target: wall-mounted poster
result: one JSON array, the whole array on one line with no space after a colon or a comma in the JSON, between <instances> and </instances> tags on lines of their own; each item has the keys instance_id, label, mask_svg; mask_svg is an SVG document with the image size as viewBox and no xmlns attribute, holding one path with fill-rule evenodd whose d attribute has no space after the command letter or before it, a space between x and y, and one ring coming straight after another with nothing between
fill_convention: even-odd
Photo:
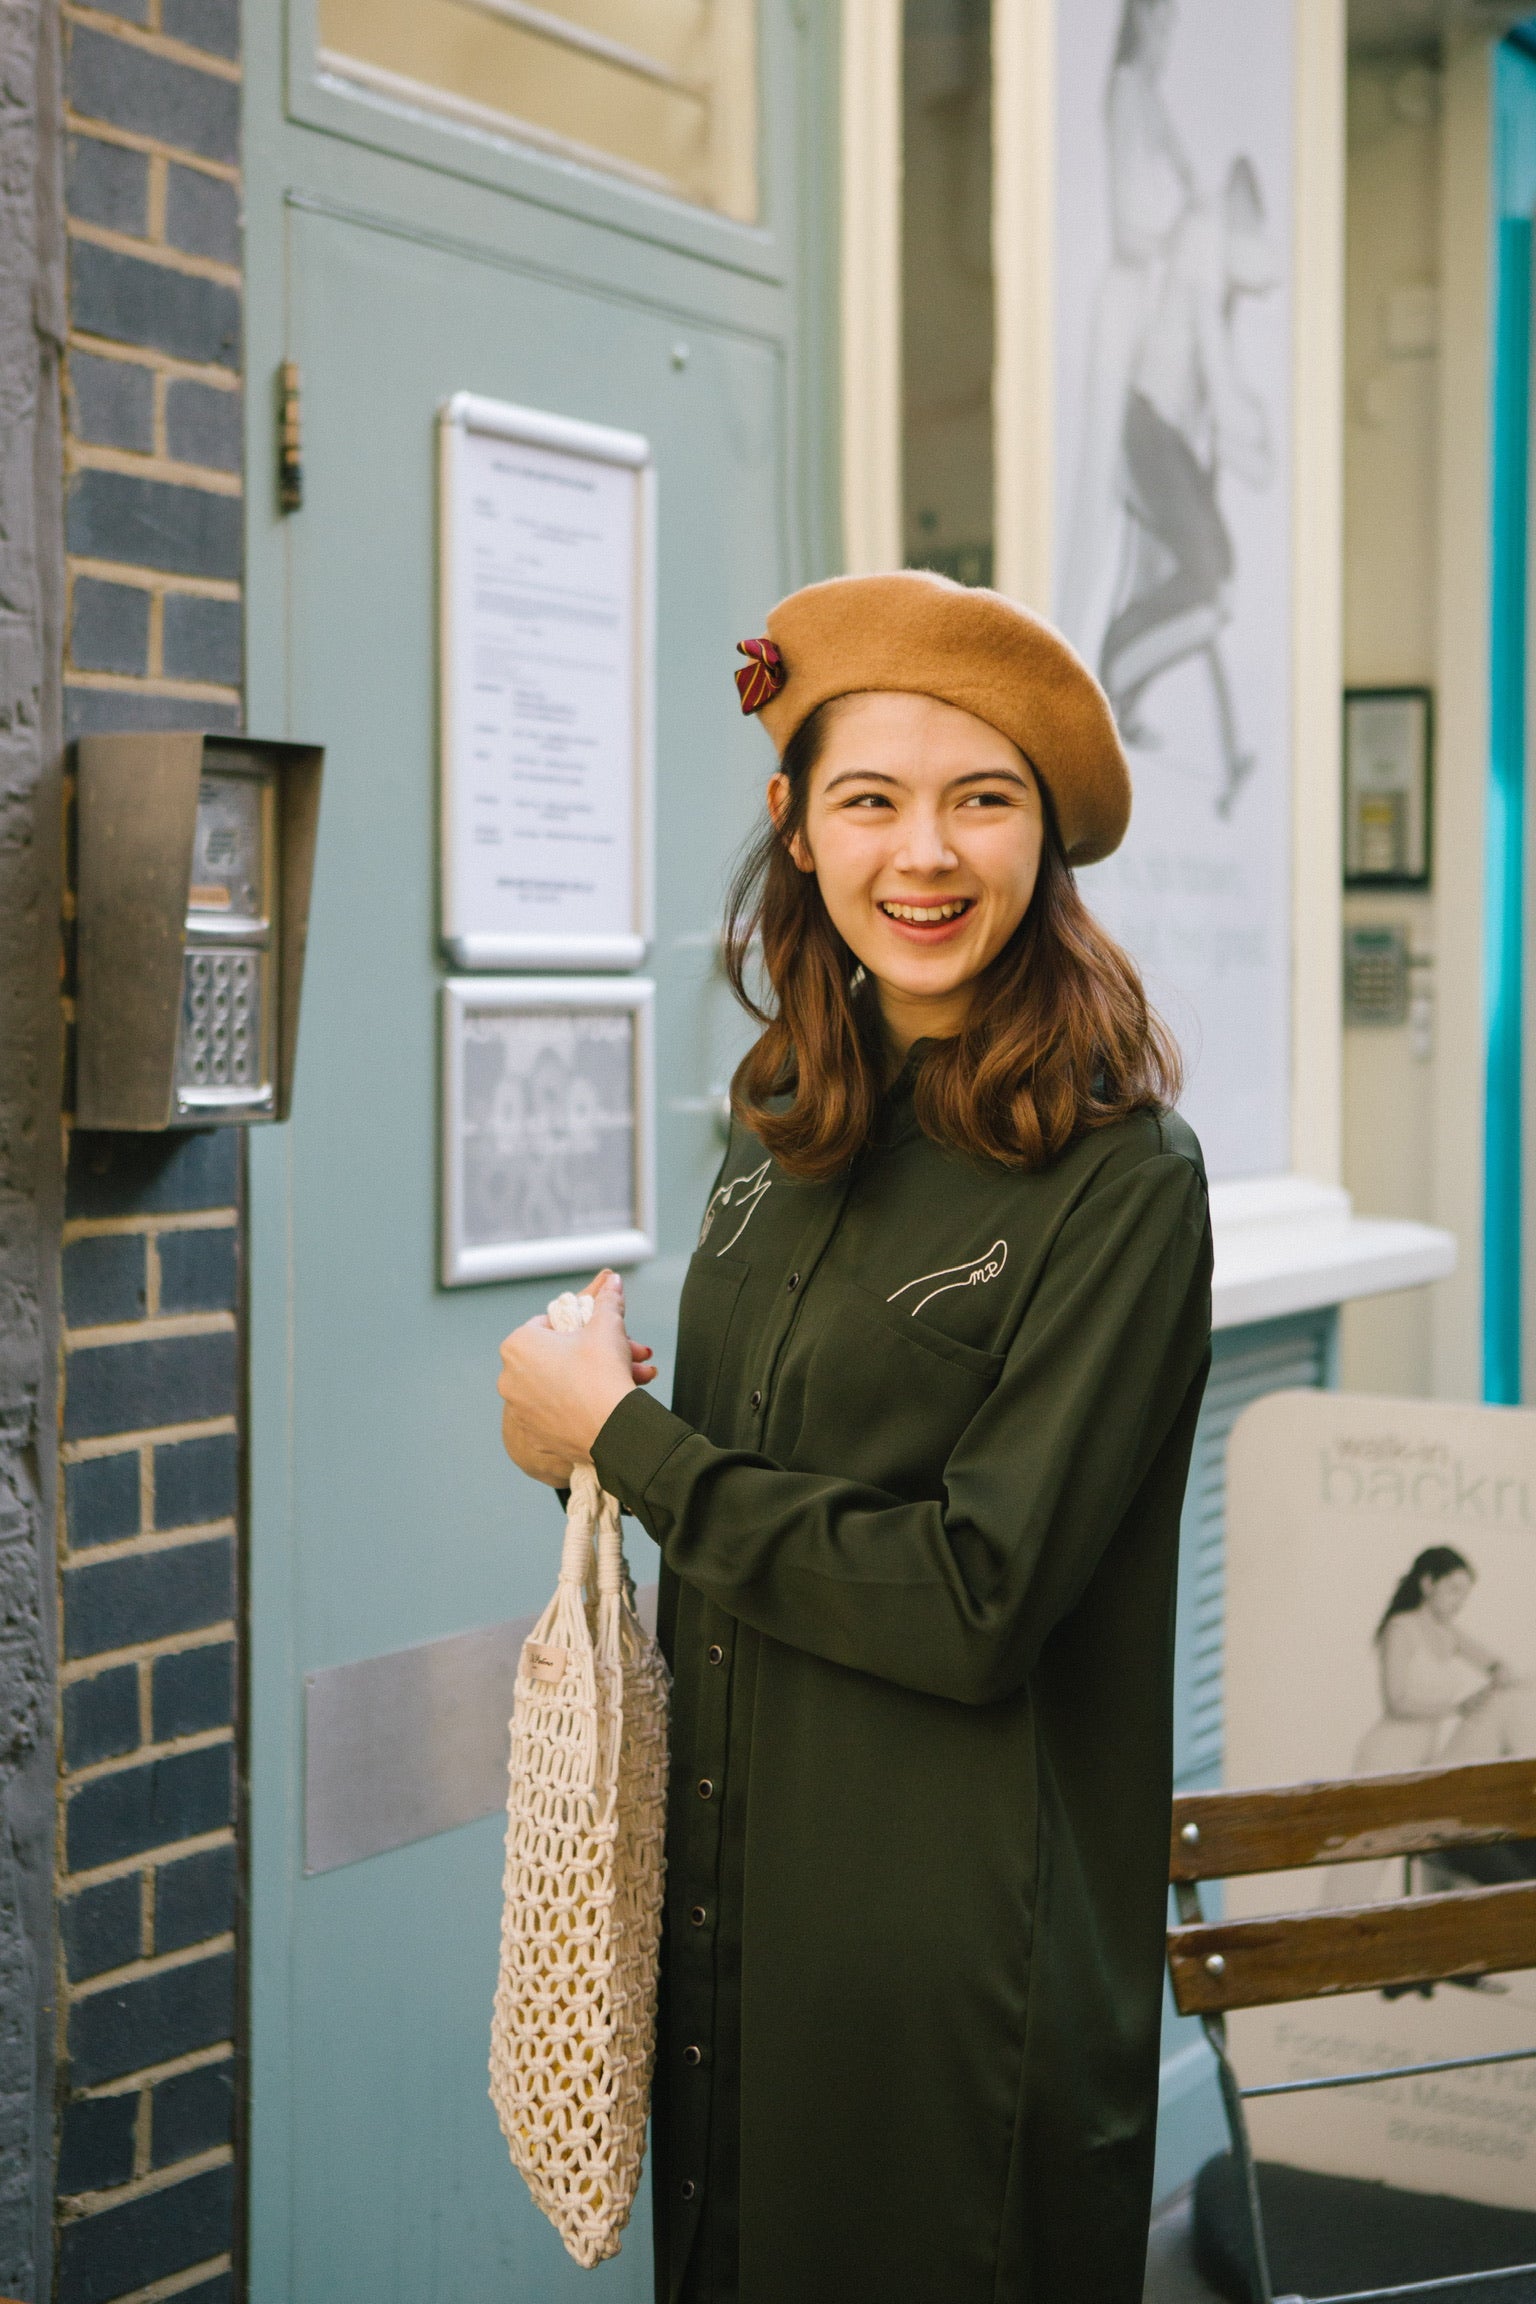
<instances>
[{"instance_id":1,"label":"wall-mounted poster","mask_svg":"<svg viewBox=\"0 0 1536 2304\"><path fill-rule=\"evenodd\" d=\"M443 992L442 1278L448 1286L539 1275L590 1274L605 1265L630 1265L655 1253L652 1015L653 983L639 978L450 979Z\"/></svg>"},{"instance_id":2,"label":"wall-mounted poster","mask_svg":"<svg viewBox=\"0 0 1536 2304\"><path fill-rule=\"evenodd\" d=\"M651 931L654 477L648 442L635 435L458 393L440 413L442 932L450 958L461 968L634 968L643 962Z\"/></svg>"},{"instance_id":3,"label":"wall-mounted poster","mask_svg":"<svg viewBox=\"0 0 1536 2304\"><path fill-rule=\"evenodd\" d=\"M1302 1781L1536 1755L1536 1411L1298 1391L1268 1396L1245 1411L1229 1449L1225 1781L1232 1786ZM1266 2159L1485 2202L1536 2210L1536 2063L1508 2063L1263 2101L1249 2106L1257 2151ZM1399 1994L1365 1993L1241 2013L1228 2021L1235 2063L1245 2085L1487 2054L1536 2045L1536 1971ZM1392 1858L1228 1884L1230 1915L1370 1903L1391 1896L1533 1876L1536 1847L1519 1844L1412 1859Z\"/></svg>"},{"instance_id":4,"label":"wall-mounted poster","mask_svg":"<svg viewBox=\"0 0 1536 2304\"><path fill-rule=\"evenodd\" d=\"M1083 875L1087 899L1142 963L1151 995L1179 1036L1188 1064L1186 1107L1216 1178L1283 1171L1290 1165L1291 323L1294 29L1291 0L1056 0L1056 618L1107 688L1133 767L1136 799L1130 835L1118 855Z\"/></svg>"}]
</instances>

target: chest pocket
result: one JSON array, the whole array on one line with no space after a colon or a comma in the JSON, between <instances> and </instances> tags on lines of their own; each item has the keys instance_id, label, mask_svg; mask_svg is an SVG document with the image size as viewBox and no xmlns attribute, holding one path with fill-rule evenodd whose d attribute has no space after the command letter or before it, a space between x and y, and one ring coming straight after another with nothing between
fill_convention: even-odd
<instances>
[{"instance_id":1,"label":"chest pocket","mask_svg":"<svg viewBox=\"0 0 1536 2304\"><path fill-rule=\"evenodd\" d=\"M706 1248L692 1256L681 1294L673 1406L676 1413L700 1431L710 1434L710 1419L726 1354L727 1341L750 1266L744 1261L721 1256Z\"/></svg>"},{"instance_id":2,"label":"chest pocket","mask_svg":"<svg viewBox=\"0 0 1536 2304\"><path fill-rule=\"evenodd\" d=\"M924 1328L857 1283L828 1275L821 1277L805 1306L777 1382L770 1451L802 1468L865 1481L906 1499L941 1495L944 1467L959 1438L998 1380L1005 1358Z\"/></svg>"}]
</instances>

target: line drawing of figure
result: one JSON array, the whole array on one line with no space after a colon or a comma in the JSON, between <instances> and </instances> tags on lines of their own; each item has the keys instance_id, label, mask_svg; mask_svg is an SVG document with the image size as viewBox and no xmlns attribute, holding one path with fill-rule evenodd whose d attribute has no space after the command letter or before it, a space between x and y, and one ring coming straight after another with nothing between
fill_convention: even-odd
<instances>
[{"instance_id":1,"label":"line drawing of figure","mask_svg":"<svg viewBox=\"0 0 1536 2304\"><path fill-rule=\"evenodd\" d=\"M1467 1633L1458 1620L1474 1588L1477 1573L1469 1560L1452 1546L1440 1545L1421 1551L1398 1582L1374 1634L1382 1713L1357 1746L1350 1772L1359 1775L1402 1772L1439 1764L1467 1764L1536 1752L1536 1684ZM1446 1886L1530 1877L1533 1869L1528 1843L1456 1851L1414 1867L1421 1886ZM1326 1902L1371 1901L1361 1885L1368 1868L1350 1864L1330 1872Z\"/></svg>"},{"instance_id":2,"label":"line drawing of figure","mask_svg":"<svg viewBox=\"0 0 1536 2304\"><path fill-rule=\"evenodd\" d=\"M1104 123L1112 245L1110 260L1095 297L1089 337L1084 415L1062 583L1062 627L1088 662L1096 661L1109 616L1121 558L1123 433L1126 398L1142 342L1157 301L1169 248L1183 218L1198 198L1198 185L1166 102L1164 79L1177 23L1177 0L1124 0L1105 96Z\"/></svg>"},{"instance_id":3,"label":"line drawing of figure","mask_svg":"<svg viewBox=\"0 0 1536 2304\"><path fill-rule=\"evenodd\" d=\"M1141 719L1141 703L1155 680L1193 656L1202 660L1208 673L1221 748L1223 780L1214 805L1225 818L1256 760L1243 745L1221 637L1232 613L1236 559L1220 498L1220 481L1227 471L1256 491L1270 486L1275 459L1264 404L1240 372L1234 326L1241 299L1273 291L1280 281L1257 170L1245 154L1231 162L1219 200L1196 202L1181 219L1170 247L1157 305L1144 336L1126 397L1122 446L1127 531L1116 607L1103 640L1099 670L1127 743L1149 749L1157 740Z\"/></svg>"}]
</instances>

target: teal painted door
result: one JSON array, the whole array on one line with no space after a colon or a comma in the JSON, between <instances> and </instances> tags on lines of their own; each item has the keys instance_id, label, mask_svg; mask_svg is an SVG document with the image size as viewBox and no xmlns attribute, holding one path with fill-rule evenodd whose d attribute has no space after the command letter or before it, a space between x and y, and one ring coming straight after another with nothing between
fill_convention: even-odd
<instances>
[{"instance_id":1,"label":"teal painted door","mask_svg":"<svg viewBox=\"0 0 1536 2304\"><path fill-rule=\"evenodd\" d=\"M719 1150L709 1106L737 1036L711 954L725 870L761 793L767 747L733 712L733 647L788 585L824 569L819 293L832 224L815 192L827 145L821 23L763 9L766 226L749 230L341 93L316 78L305 12L251 11L247 123L251 349L250 724L324 743L328 760L293 1121L254 1140L251 1165L251 2292L260 2304L479 2304L479 2299L650 2295L648 2218L642 2201L618 2261L585 2276L570 2265L511 2171L486 2093L487 2028L496 1957L501 1829L495 1816L311 1878L303 1873L303 1675L532 1611L553 1585L561 1526L552 1500L512 1472L499 1448L496 1343L559 1285L437 1286L438 1117L435 702L435 417L461 389L641 432L653 441L660 499L656 984L661 1256L631 1276L632 1325L669 1357L676 1290ZM284 519L272 491L271 379L285 357L303 378L304 504Z\"/></svg>"}]
</instances>

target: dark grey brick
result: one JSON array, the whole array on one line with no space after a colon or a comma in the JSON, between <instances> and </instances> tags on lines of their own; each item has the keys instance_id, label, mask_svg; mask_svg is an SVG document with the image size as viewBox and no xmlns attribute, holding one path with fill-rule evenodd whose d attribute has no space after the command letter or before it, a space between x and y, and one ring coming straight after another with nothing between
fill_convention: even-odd
<instances>
[{"instance_id":1,"label":"dark grey brick","mask_svg":"<svg viewBox=\"0 0 1536 2304\"><path fill-rule=\"evenodd\" d=\"M193 168L172 164L167 174L166 235L171 244L187 252L236 265L241 260L241 222L239 189L227 180Z\"/></svg>"},{"instance_id":2,"label":"dark grey brick","mask_svg":"<svg viewBox=\"0 0 1536 2304\"><path fill-rule=\"evenodd\" d=\"M161 1272L161 1307L165 1313L233 1309L237 1301L238 1277L237 1234L233 1227L163 1233L158 1243Z\"/></svg>"},{"instance_id":3,"label":"dark grey brick","mask_svg":"<svg viewBox=\"0 0 1536 2304\"><path fill-rule=\"evenodd\" d=\"M233 1812L232 1746L221 1744L190 1752L174 1753L136 1768L126 1768L86 1783L68 1799L66 1834L69 1870L79 1872L229 1825Z\"/></svg>"},{"instance_id":4,"label":"dark grey brick","mask_svg":"<svg viewBox=\"0 0 1536 2304\"><path fill-rule=\"evenodd\" d=\"M69 1327L76 1328L134 1320L143 1317L147 1299L145 1240L138 1234L94 1236L69 1243L62 1253L64 1316Z\"/></svg>"},{"instance_id":5,"label":"dark grey brick","mask_svg":"<svg viewBox=\"0 0 1536 2304\"><path fill-rule=\"evenodd\" d=\"M175 2076L156 2087L152 2094L151 2161L157 2169L230 2143L233 2132L234 2096L233 2062L227 2062Z\"/></svg>"},{"instance_id":6,"label":"dark grey brick","mask_svg":"<svg viewBox=\"0 0 1536 2304\"><path fill-rule=\"evenodd\" d=\"M239 471L244 457L241 394L187 379L172 382L167 389L166 416L168 453L174 460L220 470Z\"/></svg>"},{"instance_id":7,"label":"dark grey brick","mask_svg":"<svg viewBox=\"0 0 1536 2304\"><path fill-rule=\"evenodd\" d=\"M73 1770L130 1752L140 1744L138 1670L134 1665L115 1667L67 1686L62 1699L65 1766Z\"/></svg>"},{"instance_id":8,"label":"dark grey brick","mask_svg":"<svg viewBox=\"0 0 1536 2304\"><path fill-rule=\"evenodd\" d=\"M105 1324L128 1322L143 1318L147 1301L146 1243L141 1234L112 1234L87 1237L67 1244L62 1255L62 1279L66 1324L73 1330Z\"/></svg>"},{"instance_id":9,"label":"dark grey brick","mask_svg":"<svg viewBox=\"0 0 1536 2304\"><path fill-rule=\"evenodd\" d=\"M239 1465L237 1437L231 1433L161 1445L154 1450L153 1461L156 1527L164 1529L200 1525L233 1515L239 1506Z\"/></svg>"},{"instance_id":10,"label":"dark grey brick","mask_svg":"<svg viewBox=\"0 0 1536 2304\"><path fill-rule=\"evenodd\" d=\"M240 13L238 0L163 0L162 28L167 35L231 60L238 58L240 51Z\"/></svg>"},{"instance_id":11,"label":"dark grey brick","mask_svg":"<svg viewBox=\"0 0 1536 2304\"><path fill-rule=\"evenodd\" d=\"M231 2249L234 2236L234 2169L227 2164L190 2177L94 2215L65 2223L59 2230L56 2304L102 2304Z\"/></svg>"},{"instance_id":12,"label":"dark grey brick","mask_svg":"<svg viewBox=\"0 0 1536 2304\"><path fill-rule=\"evenodd\" d=\"M64 2107L55 2187L62 2196L116 2187L132 2179L138 2094L131 2092L108 2097L72 2100Z\"/></svg>"},{"instance_id":13,"label":"dark grey brick","mask_svg":"<svg viewBox=\"0 0 1536 2304\"><path fill-rule=\"evenodd\" d=\"M76 436L82 440L148 453L154 446L153 401L153 372L128 361L101 358L73 349L69 356L69 377L73 398L73 422Z\"/></svg>"},{"instance_id":14,"label":"dark grey brick","mask_svg":"<svg viewBox=\"0 0 1536 2304\"><path fill-rule=\"evenodd\" d=\"M233 1127L147 1135L77 1132L72 1136L66 1188L66 1212L70 1218L91 1219L138 1214L161 1214L235 1206L240 1190L241 1129Z\"/></svg>"},{"instance_id":15,"label":"dark grey brick","mask_svg":"<svg viewBox=\"0 0 1536 2304\"><path fill-rule=\"evenodd\" d=\"M234 287L120 251L77 240L72 243L69 269L71 318L79 330L105 339L153 348L188 360L234 366L239 362L240 298Z\"/></svg>"},{"instance_id":16,"label":"dark grey brick","mask_svg":"<svg viewBox=\"0 0 1536 2304\"><path fill-rule=\"evenodd\" d=\"M121 1540L139 1532L141 1512L139 1458L134 1450L69 1465L65 1473L67 1531L71 1548L79 1549Z\"/></svg>"},{"instance_id":17,"label":"dark grey brick","mask_svg":"<svg viewBox=\"0 0 1536 2304\"><path fill-rule=\"evenodd\" d=\"M197 487L90 468L76 475L68 496L67 535L69 549L79 555L176 573L238 580L241 573L243 509L239 497L217 495Z\"/></svg>"},{"instance_id":18,"label":"dark grey brick","mask_svg":"<svg viewBox=\"0 0 1536 2304\"><path fill-rule=\"evenodd\" d=\"M64 1433L70 1439L211 1419L233 1413L237 1403L235 1339L230 1332L89 1346L68 1354Z\"/></svg>"},{"instance_id":19,"label":"dark grey brick","mask_svg":"<svg viewBox=\"0 0 1536 2304\"><path fill-rule=\"evenodd\" d=\"M158 1866L155 1885L154 1942L157 1955L183 1949L234 1929L237 1909L237 1857L234 1845L226 1845Z\"/></svg>"},{"instance_id":20,"label":"dark grey brick","mask_svg":"<svg viewBox=\"0 0 1536 2304\"><path fill-rule=\"evenodd\" d=\"M71 136L67 145L66 206L71 218L141 236L147 231L148 156L89 136Z\"/></svg>"},{"instance_id":21,"label":"dark grey brick","mask_svg":"<svg viewBox=\"0 0 1536 2304\"><path fill-rule=\"evenodd\" d=\"M243 722L239 706L201 700L166 697L130 689L83 688L66 683L64 694L64 736L69 739L96 732L124 732L139 729L161 730L187 728L223 733L238 732Z\"/></svg>"},{"instance_id":22,"label":"dark grey brick","mask_svg":"<svg viewBox=\"0 0 1536 2304\"><path fill-rule=\"evenodd\" d=\"M142 1895L139 1875L131 1875L88 1888L60 1902L59 1925L71 1982L91 1977L126 1965L140 1957L142 1938Z\"/></svg>"},{"instance_id":23,"label":"dark grey brick","mask_svg":"<svg viewBox=\"0 0 1536 2304\"><path fill-rule=\"evenodd\" d=\"M66 1654L73 1659L170 1636L229 1619L234 1609L234 1547L231 1537L221 1536L147 1554L134 1555L67 1570L63 1578Z\"/></svg>"},{"instance_id":24,"label":"dark grey brick","mask_svg":"<svg viewBox=\"0 0 1536 2304\"><path fill-rule=\"evenodd\" d=\"M82 670L114 671L142 676L147 675L150 601L147 590L81 577L73 586L70 646L73 667Z\"/></svg>"},{"instance_id":25,"label":"dark grey brick","mask_svg":"<svg viewBox=\"0 0 1536 2304\"><path fill-rule=\"evenodd\" d=\"M69 101L78 117L103 121L207 159L232 162L239 157L239 84L194 67L157 56L88 27L75 26L70 40L67 79Z\"/></svg>"},{"instance_id":26,"label":"dark grey brick","mask_svg":"<svg viewBox=\"0 0 1536 2304\"><path fill-rule=\"evenodd\" d=\"M158 1658L154 1664L152 1682L152 1720L154 1741L162 1742L232 1724L234 1713L234 1648L227 1642L193 1649Z\"/></svg>"},{"instance_id":27,"label":"dark grey brick","mask_svg":"<svg viewBox=\"0 0 1536 2304\"><path fill-rule=\"evenodd\" d=\"M243 631L241 603L186 595L170 595L165 602L163 645L164 668L166 676L238 685L242 674Z\"/></svg>"}]
</instances>

